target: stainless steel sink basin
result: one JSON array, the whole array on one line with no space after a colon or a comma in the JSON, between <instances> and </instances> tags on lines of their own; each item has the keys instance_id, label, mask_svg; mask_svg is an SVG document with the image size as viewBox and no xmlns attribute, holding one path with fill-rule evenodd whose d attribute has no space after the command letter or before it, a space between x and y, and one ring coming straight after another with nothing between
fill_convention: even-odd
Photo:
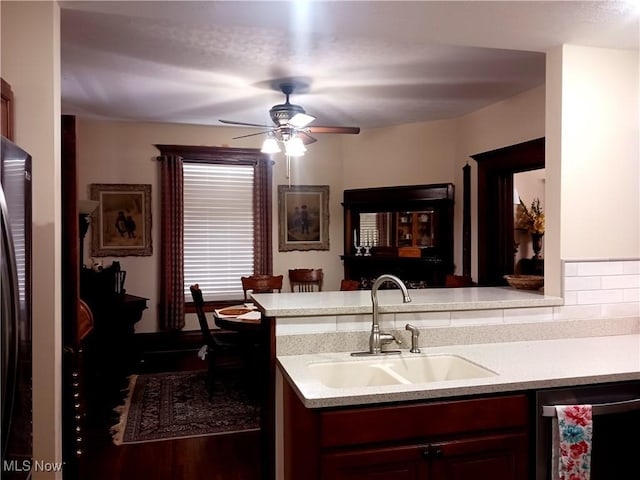
<instances>
[{"instance_id":1,"label":"stainless steel sink basin","mask_svg":"<svg viewBox=\"0 0 640 480\"><path fill-rule=\"evenodd\" d=\"M412 356L376 357L346 361L327 362L310 364L309 368L312 373L323 385L333 388L338 388L411 384L490 377L497 375L497 373L465 358L457 355L444 354L440 355L420 355Z\"/></svg>"}]
</instances>

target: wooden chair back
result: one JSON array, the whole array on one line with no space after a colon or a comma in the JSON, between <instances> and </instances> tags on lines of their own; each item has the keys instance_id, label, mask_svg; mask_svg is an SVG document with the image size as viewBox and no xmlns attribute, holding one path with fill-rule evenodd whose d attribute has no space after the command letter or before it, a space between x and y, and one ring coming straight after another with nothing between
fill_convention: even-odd
<instances>
[{"instance_id":1,"label":"wooden chair back","mask_svg":"<svg viewBox=\"0 0 640 480\"><path fill-rule=\"evenodd\" d=\"M203 296L198 284L190 285L190 289L196 311L197 316L204 342L212 351L216 345L208 323L204 309L204 305Z\"/></svg>"},{"instance_id":2,"label":"wooden chair back","mask_svg":"<svg viewBox=\"0 0 640 480\"><path fill-rule=\"evenodd\" d=\"M282 288L283 280L283 275L274 276L272 275L252 275L254 276L241 277L244 295L244 300L247 301L248 297L247 292L251 291L255 293L271 293L277 290L279 294Z\"/></svg>"},{"instance_id":3,"label":"wooden chair back","mask_svg":"<svg viewBox=\"0 0 640 480\"><path fill-rule=\"evenodd\" d=\"M208 365L206 384L209 396L211 399L215 388L217 365L216 365L219 352L233 348L237 349L240 345L238 341L237 333L227 333L223 334L224 340L220 340L218 335L212 334L205 314L203 296L198 284L190 285L190 289L194 304L203 339L206 346L206 358Z\"/></svg>"},{"instance_id":4,"label":"wooden chair back","mask_svg":"<svg viewBox=\"0 0 640 480\"><path fill-rule=\"evenodd\" d=\"M343 291L350 291L359 290L360 288L360 282L355 280L351 280L343 279L341 282L340 290Z\"/></svg>"},{"instance_id":5,"label":"wooden chair back","mask_svg":"<svg viewBox=\"0 0 640 480\"><path fill-rule=\"evenodd\" d=\"M288 272L292 292L309 292L320 291L322 290L323 276L323 269L290 269Z\"/></svg>"}]
</instances>

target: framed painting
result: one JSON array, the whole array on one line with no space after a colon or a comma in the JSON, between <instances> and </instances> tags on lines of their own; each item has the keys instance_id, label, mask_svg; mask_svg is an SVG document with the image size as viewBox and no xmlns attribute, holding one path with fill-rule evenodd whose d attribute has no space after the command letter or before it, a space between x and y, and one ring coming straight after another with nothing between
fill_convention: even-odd
<instances>
[{"instance_id":1,"label":"framed painting","mask_svg":"<svg viewBox=\"0 0 640 480\"><path fill-rule=\"evenodd\" d=\"M92 244L91 255L96 257L105 256L152 256L151 231L151 184L90 184L90 198L99 202L96 214L92 216Z\"/></svg>"},{"instance_id":2,"label":"framed painting","mask_svg":"<svg viewBox=\"0 0 640 480\"><path fill-rule=\"evenodd\" d=\"M329 185L313 186L296 186L278 185L279 227L279 251L308 250L329 250Z\"/></svg>"}]
</instances>

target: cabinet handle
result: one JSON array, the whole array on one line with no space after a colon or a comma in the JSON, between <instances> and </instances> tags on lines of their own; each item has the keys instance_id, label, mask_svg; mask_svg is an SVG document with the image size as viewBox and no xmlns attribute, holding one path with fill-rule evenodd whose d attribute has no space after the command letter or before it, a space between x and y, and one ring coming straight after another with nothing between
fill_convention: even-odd
<instances>
[{"instance_id":1,"label":"cabinet handle","mask_svg":"<svg viewBox=\"0 0 640 480\"><path fill-rule=\"evenodd\" d=\"M443 456L443 451L441 446L435 445L428 445L423 449L422 454L423 458L427 459L440 458Z\"/></svg>"},{"instance_id":2,"label":"cabinet handle","mask_svg":"<svg viewBox=\"0 0 640 480\"><path fill-rule=\"evenodd\" d=\"M431 457L430 448L430 446L427 446L423 448L422 454L423 458L428 459Z\"/></svg>"},{"instance_id":3,"label":"cabinet handle","mask_svg":"<svg viewBox=\"0 0 640 480\"><path fill-rule=\"evenodd\" d=\"M639 410L640 408L640 399L634 399L625 401L596 404L592 405L592 415L595 416L620 413L624 413ZM542 407L543 412L542 417L557 417L556 412L555 405L546 405Z\"/></svg>"}]
</instances>

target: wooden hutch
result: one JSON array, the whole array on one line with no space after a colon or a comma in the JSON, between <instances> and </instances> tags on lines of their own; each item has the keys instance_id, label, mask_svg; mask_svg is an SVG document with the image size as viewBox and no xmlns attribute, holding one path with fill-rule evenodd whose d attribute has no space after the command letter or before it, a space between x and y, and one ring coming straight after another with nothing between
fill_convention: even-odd
<instances>
[{"instance_id":1,"label":"wooden hutch","mask_svg":"<svg viewBox=\"0 0 640 480\"><path fill-rule=\"evenodd\" d=\"M454 184L437 184L345 190L343 197L344 219L344 253L341 257L344 264L344 279L358 280L363 288L369 288L373 280L382 273L395 274L411 287L423 287L444 286L447 274L453 274L453 236Z\"/></svg>"}]
</instances>

